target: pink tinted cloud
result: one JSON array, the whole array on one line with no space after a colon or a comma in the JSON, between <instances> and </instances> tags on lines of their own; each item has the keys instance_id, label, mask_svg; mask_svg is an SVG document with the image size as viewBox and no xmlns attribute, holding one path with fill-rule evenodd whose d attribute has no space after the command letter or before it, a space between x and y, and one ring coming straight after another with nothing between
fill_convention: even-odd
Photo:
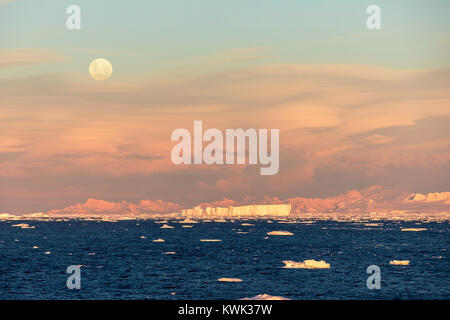
<instances>
[{"instance_id":1,"label":"pink tinted cloud","mask_svg":"<svg viewBox=\"0 0 450 320\"><path fill-rule=\"evenodd\" d=\"M398 70L361 66L336 66L268 65L209 74L167 78L160 76L141 82L122 83L118 82L93 83L89 77L66 75L44 75L20 79L0 79L1 109L0 171L1 191L14 185L17 200L13 203L7 193L0 193L0 201L9 211L31 210L35 207L50 209L59 205L51 202L50 197L69 203L91 198L134 201L145 198L144 190L152 190L150 197L188 205L247 195L261 202L267 195L285 199L299 196L324 198L323 208L332 208L335 200L326 198L353 188L361 189L374 184L394 186L407 185L409 191L430 192L449 188L449 122L450 117L449 70ZM256 168L241 166L174 166L170 160L171 147L170 134L176 127L192 130L193 120L202 120L205 128L280 128L280 172L274 177L260 177ZM60 191L74 183L80 192L76 196ZM30 198L40 192L48 195L39 202L35 198L32 206ZM16 59L32 62L46 60L17 55ZM116 210L134 211L132 206L124 205Z\"/></svg>"}]
</instances>

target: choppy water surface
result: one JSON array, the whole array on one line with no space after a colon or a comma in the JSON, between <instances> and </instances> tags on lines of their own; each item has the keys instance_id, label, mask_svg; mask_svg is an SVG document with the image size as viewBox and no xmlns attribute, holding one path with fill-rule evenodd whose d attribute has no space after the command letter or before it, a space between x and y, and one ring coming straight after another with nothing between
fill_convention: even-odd
<instances>
[{"instance_id":1,"label":"choppy water surface","mask_svg":"<svg viewBox=\"0 0 450 320\"><path fill-rule=\"evenodd\" d=\"M0 299L238 299L264 293L296 299L450 299L450 268L448 252L450 246L449 223L392 222L384 221L378 226L366 226L362 223L319 221L312 224L282 224L263 221L244 221L254 226L242 226L243 221L233 223L207 222L192 224L192 228L184 228L180 223L168 222L174 229L161 229L162 224L147 220L143 221L102 222L90 221L23 221L36 227L32 230L12 227L17 221L0 222ZM282 260L302 261L307 259L324 260L332 265L330 269L283 269ZM376 264L381 268L381 290L368 290L366 284L366 267ZM66 286L67 275L66 268L70 265L81 265L81 290L69 290ZM267 236L267 231L282 230L293 232L294 236ZM388 261L395 260L410 260L410 266L391 266ZM240 278L242 282L217 282L221 277ZM421 232L401 232L402 228L427 228ZM200 239L221 239L221 242L201 242ZM152 242L161 237L165 242ZM164 252L176 252L169 255Z\"/></svg>"}]
</instances>

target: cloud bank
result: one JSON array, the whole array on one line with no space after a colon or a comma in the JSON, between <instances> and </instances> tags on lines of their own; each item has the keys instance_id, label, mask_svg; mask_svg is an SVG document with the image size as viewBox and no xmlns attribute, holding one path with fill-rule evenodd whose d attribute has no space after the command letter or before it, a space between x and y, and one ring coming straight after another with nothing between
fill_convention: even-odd
<instances>
[{"instance_id":1,"label":"cloud bank","mask_svg":"<svg viewBox=\"0 0 450 320\"><path fill-rule=\"evenodd\" d=\"M93 83L88 75L51 74L0 80L0 127L2 138L0 142L0 196L1 212L21 212L48 211L92 198L109 199L114 202L126 201L125 210L134 211L127 203L140 203L141 199L159 199L186 207L225 198L241 201L246 197L263 202L266 196L292 200L301 195L305 198L293 200L300 210L317 206L317 210L332 210L341 206L340 197L349 190L366 190L373 185L425 194L450 189L450 91L450 70L404 70L355 65L321 65L271 64L210 73L177 76L167 75L150 75L143 81ZM205 128L280 128L280 172L271 178L258 175L259 168L246 166L174 166L170 160L170 133L177 128L192 128L193 120L202 120ZM361 200L352 192L344 202L346 207ZM28 58L26 54L18 63L46 60L42 58ZM310 205L307 199L324 199ZM17 63L9 59L7 64Z\"/></svg>"}]
</instances>

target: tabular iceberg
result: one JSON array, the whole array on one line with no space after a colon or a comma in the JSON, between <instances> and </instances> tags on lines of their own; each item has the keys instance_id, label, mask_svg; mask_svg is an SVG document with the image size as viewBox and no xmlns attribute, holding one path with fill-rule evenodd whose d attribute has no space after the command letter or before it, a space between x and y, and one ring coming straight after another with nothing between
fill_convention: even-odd
<instances>
[{"instance_id":1,"label":"tabular iceberg","mask_svg":"<svg viewBox=\"0 0 450 320\"><path fill-rule=\"evenodd\" d=\"M291 209L291 204L279 204L277 205L254 205L240 206L218 207L209 207L203 208L199 206L189 209L183 210L182 213L183 216L192 217L231 217L254 216L259 216L257 217L266 216L289 216Z\"/></svg>"}]
</instances>

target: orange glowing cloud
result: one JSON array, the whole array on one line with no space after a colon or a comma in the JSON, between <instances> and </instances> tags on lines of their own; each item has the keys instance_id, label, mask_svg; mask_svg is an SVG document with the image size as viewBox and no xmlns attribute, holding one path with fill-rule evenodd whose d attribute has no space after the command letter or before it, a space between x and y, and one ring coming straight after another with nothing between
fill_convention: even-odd
<instances>
[{"instance_id":1,"label":"orange glowing cloud","mask_svg":"<svg viewBox=\"0 0 450 320\"><path fill-rule=\"evenodd\" d=\"M37 207L49 210L55 207L50 198L57 198L65 205L89 198L127 200L127 204L112 207L113 211L134 211L130 203L151 197L189 206L224 198L235 199L247 195L262 202L266 195L283 199L295 198L300 194L308 198L327 199L317 209L331 210L339 200L328 199L351 189L362 189L379 184L427 193L448 188L449 175L450 99L450 70L402 70L353 65L268 65L201 75L167 76L150 77L146 81L124 83L111 81L99 84L75 75L43 75L26 78L0 79L1 108L0 175L0 202L4 206L2 211L31 211ZM193 120L202 120L205 128L280 128L280 171L274 177L260 177L257 168L249 166L176 166L170 161L171 132L179 127L192 130ZM46 61L43 55L16 55L17 63ZM299 209L312 207L307 200L296 200ZM10 187L18 191L13 199L8 196ZM30 198L32 194L44 194L41 201ZM16 64L3 53L5 64ZM65 191L70 186L78 192L73 195Z\"/></svg>"}]
</instances>

